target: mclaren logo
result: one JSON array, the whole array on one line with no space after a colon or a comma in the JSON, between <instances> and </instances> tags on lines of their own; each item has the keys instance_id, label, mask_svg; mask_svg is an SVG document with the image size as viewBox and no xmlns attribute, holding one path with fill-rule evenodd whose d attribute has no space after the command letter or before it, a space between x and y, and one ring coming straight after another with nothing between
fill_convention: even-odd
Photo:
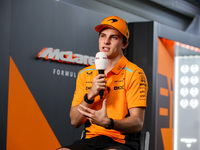
<instances>
[{"instance_id":1,"label":"mclaren logo","mask_svg":"<svg viewBox=\"0 0 200 150\"><path fill-rule=\"evenodd\" d=\"M37 58L42 58L47 60L51 60L65 63L69 63L83 65L90 66L88 65L93 65L95 61L95 57L93 57L85 55L77 54L73 54L73 52L71 51L60 51L60 49L46 48L45 48L38 54Z\"/></svg>"},{"instance_id":2,"label":"mclaren logo","mask_svg":"<svg viewBox=\"0 0 200 150\"><path fill-rule=\"evenodd\" d=\"M110 23L113 23L119 21L116 19L111 19L107 21L113 21Z\"/></svg>"}]
</instances>

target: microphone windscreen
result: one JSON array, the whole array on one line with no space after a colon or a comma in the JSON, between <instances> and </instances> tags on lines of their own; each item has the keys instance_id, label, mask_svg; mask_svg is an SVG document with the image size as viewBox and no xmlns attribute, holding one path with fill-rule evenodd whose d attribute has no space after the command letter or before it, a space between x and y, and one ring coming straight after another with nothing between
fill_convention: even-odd
<instances>
[{"instance_id":1,"label":"microphone windscreen","mask_svg":"<svg viewBox=\"0 0 200 150\"><path fill-rule=\"evenodd\" d=\"M107 60L107 56L105 52L99 52L96 54L95 65L97 70L105 70L107 67L107 62L108 64Z\"/></svg>"}]
</instances>

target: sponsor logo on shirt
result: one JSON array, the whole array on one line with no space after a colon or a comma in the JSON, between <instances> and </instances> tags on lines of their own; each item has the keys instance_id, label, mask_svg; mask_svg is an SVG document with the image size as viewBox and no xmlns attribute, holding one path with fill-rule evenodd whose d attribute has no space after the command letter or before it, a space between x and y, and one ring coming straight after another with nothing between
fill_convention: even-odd
<instances>
[{"instance_id":1,"label":"sponsor logo on shirt","mask_svg":"<svg viewBox=\"0 0 200 150\"><path fill-rule=\"evenodd\" d=\"M91 86L86 86L86 90L90 90L91 88Z\"/></svg>"},{"instance_id":2,"label":"sponsor logo on shirt","mask_svg":"<svg viewBox=\"0 0 200 150\"><path fill-rule=\"evenodd\" d=\"M87 76L91 76L93 72L86 72Z\"/></svg>"},{"instance_id":3,"label":"sponsor logo on shirt","mask_svg":"<svg viewBox=\"0 0 200 150\"><path fill-rule=\"evenodd\" d=\"M92 81L86 81L86 83L92 83Z\"/></svg>"},{"instance_id":4,"label":"sponsor logo on shirt","mask_svg":"<svg viewBox=\"0 0 200 150\"><path fill-rule=\"evenodd\" d=\"M119 70L123 67L120 66L116 69Z\"/></svg>"},{"instance_id":5,"label":"sponsor logo on shirt","mask_svg":"<svg viewBox=\"0 0 200 150\"><path fill-rule=\"evenodd\" d=\"M140 86L148 86L144 83L140 83Z\"/></svg>"},{"instance_id":6,"label":"sponsor logo on shirt","mask_svg":"<svg viewBox=\"0 0 200 150\"><path fill-rule=\"evenodd\" d=\"M138 72L138 74L145 74L142 72Z\"/></svg>"},{"instance_id":7,"label":"sponsor logo on shirt","mask_svg":"<svg viewBox=\"0 0 200 150\"><path fill-rule=\"evenodd\" d=\"M124 85L120 86L114 86L114 90L120 90L124 89Z\"/></svg>"},{"instance_id":8,"label":"sponsor logo on shirt","mask_svg":"<svg viewBox=\"0 0 200 150\"><path fill-rule=\"evenodd\" d=\"M123 82L124 81L124 77L122 80L117 80L113 82Z\"/></svg>"},{"instance_id":9,"label":"sponsor logo on shirt","mask_svg":"<svg viewBox=\"0 0 200 150\"><path fill-rule=\"evenodd\" d=\"M140 98L145 98L144 101L146 99L146 95L144 94L139 96L141 97ZM143 99L141 99L141 100L142 100Z\"/></svg>"},{"instance_id":10,"label":"sponsor logo on shirt","mask_svg":"<svg viewBox=\"0 0 200 150\"><path fill-rule=\"evenodd\" d=\"M141 78L141 82L146 82L146 80L144 76L142 77Z\"/></svg>"}]
</instances>

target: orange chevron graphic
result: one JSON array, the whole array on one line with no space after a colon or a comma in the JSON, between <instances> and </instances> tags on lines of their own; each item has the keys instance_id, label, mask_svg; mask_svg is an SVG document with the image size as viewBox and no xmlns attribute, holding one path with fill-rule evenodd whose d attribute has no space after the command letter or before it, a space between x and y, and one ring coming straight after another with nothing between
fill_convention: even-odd
<instances>
[{"instance_id":1,"label":"orange chevron graphic","mask_svg":"<svg viewBox=\"0 0 200 150\"><path fill-rule=\"evenodd\" d=\"M54 150L61 146L57 139L47 121L26 84L24 80L14 62L10 56L9 85L8 110L7 134L7 150Z\"/></svg>"}]
</instances>

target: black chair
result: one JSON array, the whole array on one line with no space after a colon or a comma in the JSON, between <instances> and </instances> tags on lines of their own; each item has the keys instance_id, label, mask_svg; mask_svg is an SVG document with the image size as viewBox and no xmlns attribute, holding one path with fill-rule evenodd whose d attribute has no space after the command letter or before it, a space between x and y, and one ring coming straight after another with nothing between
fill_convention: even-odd
<instances>
[{"instance_id":1,"label":"black chair","mask_svg":"<svg viewBox=\"0 0 200 150\"><path fill-rule=\"evenodd\" d=\"M145 132L141 132L140 137L140 147L141 145L140 150L149 150L150 135L151 134L147 131ZM85 130L83 130L81 135L81 139L85 138Z\"/></svg>"},{"instance_id":2,"label":"black chair","mask_svg":"<svg viewBox=\"0 0 200 150\"><path fill-rule=\"evenodd\" d=\"M147 130L146 132L141 132L140 139L141 150L149 150L150 134Z\"/></svg>"}]
</instances>

